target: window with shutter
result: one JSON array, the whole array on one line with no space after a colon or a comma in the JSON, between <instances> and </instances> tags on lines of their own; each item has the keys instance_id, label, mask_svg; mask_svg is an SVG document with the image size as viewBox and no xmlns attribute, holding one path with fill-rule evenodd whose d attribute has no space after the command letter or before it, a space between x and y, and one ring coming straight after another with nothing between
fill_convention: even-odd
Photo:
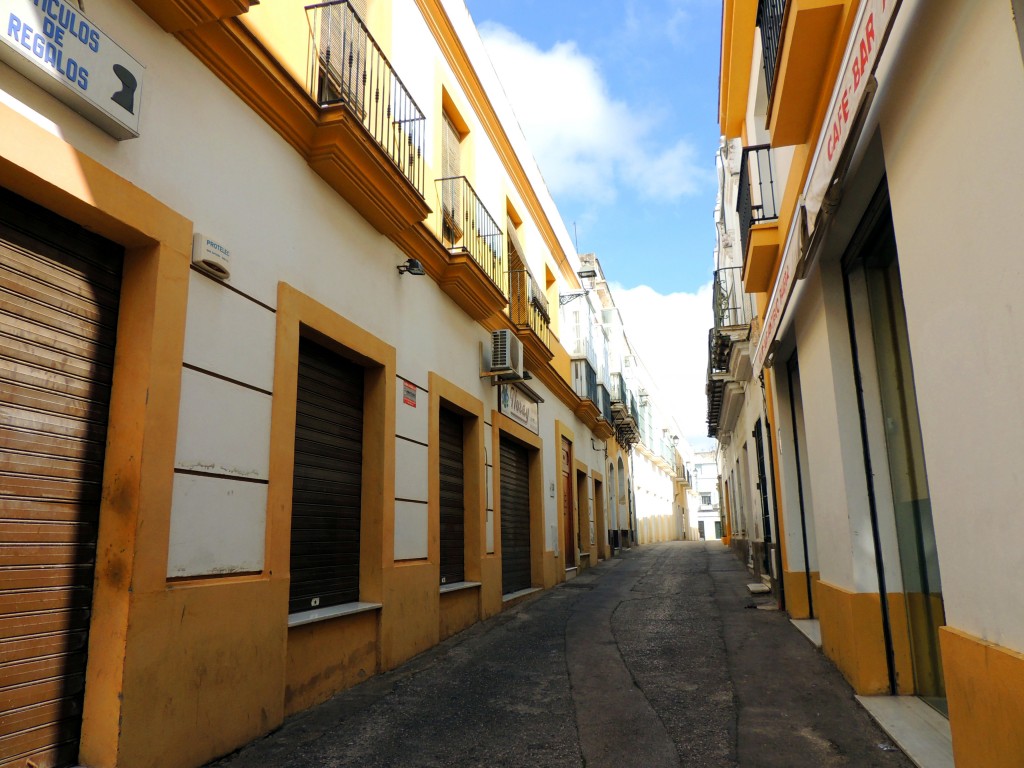
<instances>
[{"instance_id":1,"label":"window with shutter","mask_svg":"<svg viewBox=\"0 0 1024 768\"><path fill-rule=\"evenodd\" d=\"M440 530L440 581L442 585L465 581L465 462L463 417L453 411L442 408L439 414L439 474Z\"/></svg>"},{"instance_id":2,"label":"window with shutter","mask_svg":"<svg viewBox=\"0 0 1024 768\"><path fill-rule=\"evenodd\" d=\"M461 238L464 230L463 223L460 157L461 151L461 136L448 114L442 114L442 206L444 214L445 239L453 244Z\"/></svg>"},{"instance_id":3,"label":"window with shutter","mask_svg":"<svg viewBox=\"0 0 1024 768\"><path fill-rule=\"evenodd\" d=\"M359 601L364 382L361 367L306 339L300 339L291 532L289 609L291 613Z\"/></svg>"},{"instance_id":4,"label":"window with shutter","mask_svg":"<svg viewBox=\"0 0 1024 768\"><path fill-rule=\"evenodd\" d=\"M508 216L506 225L509 272L510 308L513 322L517 325L528 325L527 301L529 289L527 271L523 256L524 252L516 231L515 225L512 219Z\"/></svg>"}]
</instances>

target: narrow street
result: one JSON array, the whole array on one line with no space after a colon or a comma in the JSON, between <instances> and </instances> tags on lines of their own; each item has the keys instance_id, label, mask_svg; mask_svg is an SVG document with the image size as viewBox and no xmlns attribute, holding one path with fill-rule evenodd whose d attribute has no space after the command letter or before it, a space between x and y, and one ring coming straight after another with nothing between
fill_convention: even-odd
<instances>
[{"instance_id":1,"label":"narrow street","mask_svg":"<svg viewBox=\"0 0 1024 768\"><path fill-rule=\"evenodd\" d=\"M857 704L847 683L818 650L763 598L752 599L745 586L751 580L740 562L717 541L656 544L633 550L436 646L395 671L378 676L286 722L281 729L212 765L222 768L303 768L337 766L493 766L619 768L638 766L825 768L829 766L911 766Z\"/></svg>"}]
</instances>

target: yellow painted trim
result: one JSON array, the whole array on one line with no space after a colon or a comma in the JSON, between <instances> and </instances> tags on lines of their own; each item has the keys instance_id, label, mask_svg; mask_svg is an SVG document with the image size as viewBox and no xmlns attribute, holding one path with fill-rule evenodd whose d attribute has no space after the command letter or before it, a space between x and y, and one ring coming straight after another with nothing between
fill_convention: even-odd
<instances>
[{"instance_id":1,"label":"yellow painted trim","mask_svg":"<svg viewBox=\"0 0 1024 768\"><path fill-rule=\"evenodd\" d=\"M780 560L782 564L783 578L788 561L785 528L785 516L781 491L780 455L777 424L772 382L774 373L772 369L765 368L763 372L765 380L765 406L771 427L769 436L773 457L769 468L772 473L772 483L773 493L772 506L776 509L772 521L773 527L777 527L775 539L780 550ZM786 591L786 599L788 603L789 595Z\"/></svg>"},{"instance_id":2,"label":"yellow painted trim","mask_svg":"<svg viewBox=\"0 0 1024 768\"><path fill-rule=\"evenodd\" d=\"M590 533L589 526L590 500L593 488L589 473L589 467L574 455L574 485L576 489L576 504L575 509L577 528L581 545L581 556L589 553L589 563L581 562L577 564L582 568L586 564L592 565L596 563L596 543L597 537L595 520L595 546L589 543ZM581 476L582 475L585 496L581 497L579 492Z\"/></svg>"},{"instance_id":3,"label":"yellow painted trim","mask_svg":"<svg viewBox=\"0 0 1024 768\"><path fill-rule=\"evenodd\" d=\"M482 401L431 370L428 375L429 402L428 445L428 556L431 563L436 564L439 574L440 546L440 467L439 412L442 404L462 412L464 416L464 454L465 556L464 567L466 581L483 582L484 577L482 565L486 541L485 442L485 407ZM446 615L446 605L457 610L461 616L467 611L464 596L449 600L442 598L440 606L441 639L465 627L465 618L456 619ZM477 621L483 612L483 590L474 590L473 594Z\"/></svg>"},{"instance_id":4,"label":"yellow painted trim","mask_svg":"<svg viewBox=\"0 0 1024 768\"><path fill-rule=\"evenodd\" d=\"M947 693L955 763L960 768L986 768L1019 766L1024 765L1024 730L1020 727L1024 719L1024 655L1020 651L994 644L956 628L947 626L939 631Z\"/></svg>"},{"instance_id":5,"label":"yellow painted trim","mask_svg":"<svg viewBox=\"0 0 1024 768\"><path fill-rule=\"evenodd\" d=\"M807 575L805 571L792 571L784 569L784 583L786 599L786 609L791 618L798 619L813 618L807 598ZM810 573L812 595L812 599L816 599L817 583L820 579L820 573L815 571Z\"/></svg>"},{"instance_id":6,"label":"yellow painted trim","mask_svg":"<svg viewBox=\"0 0 1024 768\"><path fill-rule=\"evenodd\" d=\"M780 248L780 220L755 224L750 229L743 269L744 290L749 293L760 293L770 291L772 287L772 278L778 267Z\"/></svg>"},{"instance_id":7,"label":"yellow painted trim","mask_svg":"<svg viewBox=\"0 0 1024 768\"><path fill-rule=\"evenodd\" d=\"M856 12L858 0L788 0L785 16L782 45L777 66L775 87L768 108L768 127L774 146L788 146L816 141L821 119L818 115L830 99L838 71Z\"/></svg>"},{"instance_id":8,"label":"yellow painted trim","mask_svg":"<svg viewBox=\"0 0 1024 768\"><path fill-rule=\"evenodd\" d=\"M575 435L573 430L562 421L556 420L554 426L554 450L556 451L555 480L556 487L555 506L557 518L557 545L555 554L556 566L554 570L555 580L559 583L565 581L565 569L568 565L568 561L565 556L567 537L564 520L565 489L562 482L561 467L561 442L563 438L569 442L571 446L570 469L571 481L575 489L575 474L572 464L575 458ZM578 513L574 511L576 526L579 524ZM578 509L578 501L576 507Z\"/></svg>"},{"instance_id":9,"label":"yellow painted trim","mask_svg":"<svg viewBox=\"0 0 1024 768\"><path fill-rule=\"evenodd\" d=\"M383 648L389 640L385 571L394 567L394 522L396 350L349 320L284 282L278 285L277 330L274 371L274 395L271 417L271 444L267 512L268 530L266 563L270 575L288 582L299 344L300 337L308 337L365 367L362 498L360 557L360 600L385 604L379 616L372 614L372 633L365 613L287 630L287 678L285 682L284 707L291 714L379 670ZM287 625L287 587L276 594L276 602L260 606ZM367 643L374 649L372 665L366 658ZM342 659L360 658L354 666L339 664ZM349 633L322 625L349 626Z\"/></svg>"},{"instance_id":10,"label":"yellow painted trim","mask_svg":"<svg viewBox=\"0 0 1024 768\"><path fill-rule=\"evenodd\" d=\"M597 470L591 470L591 478L595 509L595 526L597 542L596 555L597 559L608 559L611 555L610 548L608 544L606 511L605 506L605 477L603 473Z\"/></svg>"},{"instance_id":11,"label":"yellow painted trim","mask_svg":"<svg viewBox=\"0 0 1024 768\"><path fill-rule=\"evenodd\" d=\"M166 567L192 232L192 222L115 173L6 106L0 104L0 185L125 247L125 253L105 459L80 756L83 763L149 765L161 738L136 752L123 725L130 720L133 699L140 693L137 671L146 663L145 650L134 644L138 631L153 627L140 614L140 604L165 590ZM168 616L156 620L165 627L171 624ZM165 731L174 739L173 726Z\"/></svg>"},{"instance_id":12,"label":"yellow painted trim","mask_svg":"<svg viewBox=\"0 0 1024 768\"><path fill-rule=\"evenodd\" d=\"M883 634L880 597L878 593L856 593L819 579L814 595L816 610L820 623L822 636L822 650L836 665L857 693L863 695L877 695L889 693L888 675ZM913 675L902 593L889 593L888 598L899 693L913 693Z\"/></svg>"},{"instance_id":13,"label":"yellow painted trim","mask_svg":"<svg viewBox=\"0 0 1024 768\"><path fill-rule=\"evenodd\" d=\"M491 411L492 436L492 474L495 536L495 556L498 561L498 574L500 583L501 536L500 483L500 439L503 434L521 443L528 449L529 459L530 490L531 581L534 587L550 587L555 583L546 562L553 554L546 550L544 523L544 497L543 442L539 436L496 410Z\"/></svg>"},{"instance_id":14,"label":"yellow painted trim","mask_svg":"<svg viewBox=\"0 0 1024 768\"><path fill-rule=\"evenodd\" d=\"M722 133L729 139L735 138L745 131L745 120L750 84L755 36L757 3L746 0L725 0L723 8L723 23L721 47L719 105L719 123Z\"/></svg>"}]
</instances>

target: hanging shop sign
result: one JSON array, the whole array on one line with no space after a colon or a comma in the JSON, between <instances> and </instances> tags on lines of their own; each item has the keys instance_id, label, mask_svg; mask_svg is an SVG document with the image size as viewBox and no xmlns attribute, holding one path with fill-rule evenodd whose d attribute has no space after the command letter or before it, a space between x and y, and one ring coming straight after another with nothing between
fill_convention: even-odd
<instances>
[{"instance_id":1,"label":"hanging shop sign","mask_svg":"<svg viewBox=\"0 0 1024 768\"><path fill-rule=\"evenodd\" d=\"M830 188L845 171L840 164L842 159L848 161L847 144L863 125L866 115L862 113L874 91L874 72L902 0L866 0L860 8L858 22L848 45L833 94L827 119L823 127L799 208L799 215L794 216L787 236L783 259L771 294L762 329L752 361L755 377L766 363L770 365L776 335L799 278L806 273L807 265L801 263L807 255L808 237L807 222L813 222L815 230L822 227L822 204ZM823 234L819 231L815 240L820 241Z\"/></svg>"},{"instance_id":2,"label":"hanging shop sign","mask_svg":"<svg viewBox=\"0 0 1024 768\"><path fill-rule=\"evenodd\" d=\"M499 412L505 415L535 433L539 435L539 404L516 386L507 384L499 386Z\"/></svg>"},{"instance_id":3,"label":"hanging shop sign","mask_svg":"<svg viewBox=\"0 0 1024 768\"><path fill-rule=\"evenodd\" d=\"M75 4L66 0L0 0L0 59L118 140L138 137L144 67L97 27Z\"/></svg>"}]
</instances>

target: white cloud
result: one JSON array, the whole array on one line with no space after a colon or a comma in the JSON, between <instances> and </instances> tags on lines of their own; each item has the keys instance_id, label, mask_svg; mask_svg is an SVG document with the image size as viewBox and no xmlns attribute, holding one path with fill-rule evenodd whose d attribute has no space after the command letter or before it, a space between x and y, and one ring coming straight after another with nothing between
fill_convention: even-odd
<instances>
[{"instance_id":1,"label":"white cloud","mask_svg":"<svg viewBox=\"0 0 1024 768\"><path fill-rule=\"evenodd\" d=\"M684 435L696 447L705 443L707 407L705 391L708 347L708 330L713 324L711 293L712 287L710 282L693 293L675 293L664 295L647 286L628 289L613 283L611 289L614 300L622 315L627 337L651 376L657 389L654 397L659 409L673 417Z\"/></svg>"},{"instance_id":2,"label":"white cloud","mask_svg":"<svg viewBox=\"0 0 1024 768\"><path fill-rule=\"evenodd\" d=\"M574 42L560 42L546 52L502 26L488 21L479 27L484 44L547 182L553 194L606 203L614 200L620 188L627 187L646 198L667 203L696 192L709 173L696 161L694 148L681 138L660 139L656 118L635 106L612 97L595 61L583 54Z\"/></svg>"}]
</instances>

